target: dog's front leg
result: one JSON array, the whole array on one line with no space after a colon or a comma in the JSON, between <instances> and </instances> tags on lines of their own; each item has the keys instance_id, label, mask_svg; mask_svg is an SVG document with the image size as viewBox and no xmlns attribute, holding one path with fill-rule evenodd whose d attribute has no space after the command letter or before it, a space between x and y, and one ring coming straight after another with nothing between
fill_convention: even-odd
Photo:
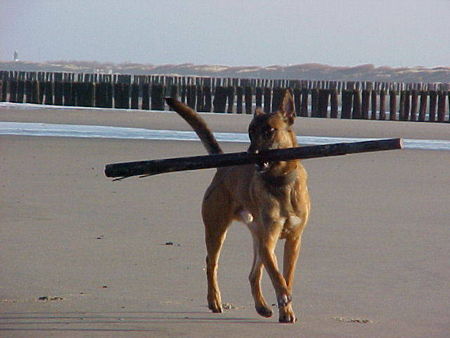
<instances>
[{"instance_id":1,"label":"dog's front leg","mask_svg":"<svg viewBox=\"0 0 450 338\"><path fill-rule=\"evenodd\" d=\"M262 293L261 286L261 281L263 270L263 264L261 258L259 246L259 240L257 236L256 237L253 231L252 231L253 239L254 258L250 274L249 275L249 280L253 297L255 302L255 308L258 313L259 314L264 317L271 317L273 313L269 306L268 306ZM255 223L250 223L249 228L255 227Z\"/></svg>"},{"instance_id":2,"label":"dog's front leg","mask_svg":"<svg viewBox=\"0 0 450 338\"><path fill-rule=\"evenodd\" d=\"M287 238L285 244L284 248L283 267L283 273L287 286L288 292L292 295L293 284L296 264L299 256L301 244L301 233L299 236ZM280 307L280 322L291 323L296 321L297 319L294 312L292 308L292 303L290 303L285 306Z\"/></svg>"},{"instance_id":3,"label":"dog's front leg","mask_svg":"<svg viewBox=\"0 0 450 338\"><path fill-rule=\"evenodd\" d=\"M288 291L292 293L293 284L296 265L299 255L301 246L301 235L293 238L287 238L285 244L284 248L283 267L283 274L287 285Z\"/></svg>"},{"instance_id":4,"label":"dog's front leg","mask_svg":"<svg viewBox=\"0 0 450 338\"><path fill-rule=\"evenodd\" d=\"M296 318L292 311L291 304L292 298L285 279L279 270L275 253L275 247L283 225L276 222L274 222L270 225L263 228L265 229L260 233L259 251L260 257L270 277L275 290L278 305L280 313L279 322L295 322ZM288 313L292 312L292 316L286 316L286 312Z\"/></svg>"}]
</instances>

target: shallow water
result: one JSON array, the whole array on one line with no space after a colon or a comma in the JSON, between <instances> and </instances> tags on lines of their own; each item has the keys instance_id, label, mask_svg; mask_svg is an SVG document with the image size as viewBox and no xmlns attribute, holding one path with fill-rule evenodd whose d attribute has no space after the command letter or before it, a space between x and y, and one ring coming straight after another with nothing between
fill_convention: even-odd
<instances>
[{"instance_id":1,"label":"shallow water","mask_svg":"<svg viewBox=\"0 0 450 338\"><path fill-rule=\"evenodd\" d=\"M6 122L0 122L0 135L44 136L61 137L98 138L123 139L161 140L194 141L199 141L197 135L191 131L161 130L156 130L137 128L114 127L108 126L82 125L58 124L36 123ZM404 139L404 149L441 150L450 151L450 141L446 140L432 140L410 139ZM323 137L319 136L297 136L300 145L317 145L333 143L352 142L365 141L374 139L363 138ZM219 142L228 142L249 143L248 135L244 133L213 133Z\"/></svg>"}]
</instances>

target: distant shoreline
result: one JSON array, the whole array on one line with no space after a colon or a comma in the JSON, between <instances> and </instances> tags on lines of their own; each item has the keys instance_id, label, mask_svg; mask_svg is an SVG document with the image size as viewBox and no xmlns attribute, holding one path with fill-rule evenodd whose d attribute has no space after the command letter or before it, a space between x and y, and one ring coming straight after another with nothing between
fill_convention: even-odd
<instances>
[{"instance_id":1,"label":"distant shoreline","mask_svg":"<svg viewBox=\"0 0 450 338\"><path fill-rule=\"evenodd\" d=\"M291 65L251 66L231 66L221 65L171 64L159 65L131 63L104 63L92 61L49 61L40 63L29 61L0 61L0 70L13 71L48 72L100 73L140 75L169 75L192 76L247 78L282 79L314 80L353 81L403 82L448 83L450 78L450 67L442 66L430 68L424 67L405 67L397 68L385 66L376 67L370 64L366 64L348 67L327 65L314 63Z\"/></svg>"}]
</instances>

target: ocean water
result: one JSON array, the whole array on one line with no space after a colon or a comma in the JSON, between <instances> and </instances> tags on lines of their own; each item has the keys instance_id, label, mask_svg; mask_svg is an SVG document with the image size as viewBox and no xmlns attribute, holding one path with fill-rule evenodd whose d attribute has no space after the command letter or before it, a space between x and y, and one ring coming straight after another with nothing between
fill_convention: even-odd
<instances>
[{"instance_id":1,"label":"ocean water","mask_svg":"<svg viewBox=\"0 0 450 338\"><path fill-rule=\"evenodd\" d=\"M61 137L96 138L123 139L160 140L193 141L199 141L197 135L192 131L160 130L156 130L137 128L114 127L108 126L84 125L58 124L36 123L8 122L0 122L0 135L44 136ZM450 151L450 140L445 140L404 139L404 149L439 150ZM332 143L355 142L373 140L373 138L354 138L332 137L310 136L298 136L298 143L302 145L319 145ZM249 143L248 135L244 133L213 133L219 142L226 142Z\"/></svg>"},{"instance_id":2,"label":"ocean water","mask_svg":"<svg viewBox=\"0 0 450 338\"><path fill-rule=\"evenodd\" d=\"M160 130L155 130L139 128L114 127L108 126L86 125L56 124L36 123L4 122L0 122L0 135L44 136L61 137L98 138L123 139L162 140L191 141L199 141L197 135L192 131ZM412 139L404 139L404 149L439 150L450 151L450 140L434 140ZM355 142L373 140L373 138L354 138L334 137L312 136L297 136L299 145L318 145L334 143ZM85 109L96 110L104 110L104 108L55 106L31 104L23 104L0 102L0 109L6 109L11 108L25 110L44 109L58 110ZM247 133L213 133L219 142L249 143L249 139Z\"/></svg>"}]
</instances>

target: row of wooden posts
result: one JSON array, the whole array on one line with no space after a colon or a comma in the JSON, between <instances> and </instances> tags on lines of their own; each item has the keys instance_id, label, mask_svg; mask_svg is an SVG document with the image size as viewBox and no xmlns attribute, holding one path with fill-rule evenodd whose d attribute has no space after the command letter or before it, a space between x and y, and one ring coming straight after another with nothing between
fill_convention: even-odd
<instances>
[{"instance_id":1,"label":"row of wooden posts","mask_svg":"<svg viewBox=\"0 0 450 338\"><path fill-rule=\"evenodd\" d=\"M279 80L249 79L230 79L162 76L136 76L99 74L46 73L0 72L0 101L26 103L71 106L153 110L167 110L164 100L165 96L176 97L198 111L203 112L250 114L256 105L268 112L277 110L285 89L290 88L293 93L298 116L330 118L441 122L450 122L449 104L450 96L447 84L413 84L389 83Z\"/></svg>"}]
</instances>

